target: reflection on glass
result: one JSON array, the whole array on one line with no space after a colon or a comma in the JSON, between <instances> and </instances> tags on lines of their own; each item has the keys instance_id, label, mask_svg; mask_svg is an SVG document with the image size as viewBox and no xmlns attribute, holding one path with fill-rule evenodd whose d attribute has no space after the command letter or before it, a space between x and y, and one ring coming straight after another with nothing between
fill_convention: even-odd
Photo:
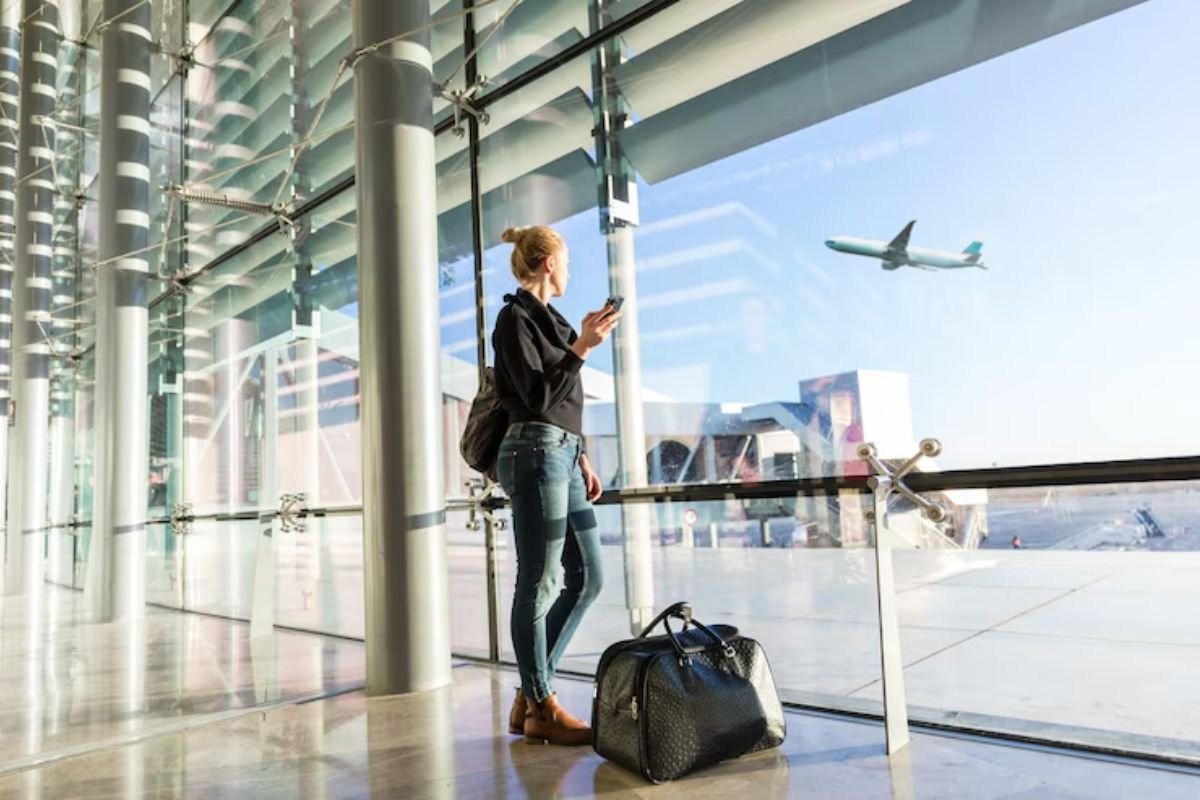
<instances>
[{"instance_id":1,"label":"reflection on glass","mask_svg":"<svg viewBox=\"0 0 1200 800\"><path fill-rule=\"evenodd\" d=\"M183 562L183 608L203 612L249 621L252 609L255 563L259 526L258 522L214 522L196 521L186 535L186 557Z\"/></svg>"},{"instance_id":2,"label":"reflection on glass","mask_svg":"<svg viewBox=\"0 0 1200 800\"><path fill-rule=\"evenodd\" d=\"M183 465L185 364L184 359L185 336L183 326L185 315L185 297L174 296L150 309L149 344L149 469L148 514L153 517L169 517L177 505L183 502Z\"/></svg>"},{"instance_id":3,"label":"reflection on glass","mask_svg":"<svg viewBox=\"0 0 1200 800\"><path fill-rule=\"evenodd\" d=\"M358 638L364 636L362 536L361 516L338 516L306 521L305 530L282 535L276 538L277 590L276 623L300 629Z\"/></svg>"},{"instance_id":4,"label":"reflection on glass","mask_svg":"<svg viewBox=\"0 0 1200 800\"><path fill-rule=\"evenodd\" d=\"M272 344L288 342L292 335L292 304L289 291L295 266L286 238L276 235L252 247L192 284L185 317L184 440L187 475L187 499L198 512L277 506L277 497L267 498L264 493L267 410L267 371L272 363L267 356Z\"/></svg>"},{"instance_id":5,"label":"reflection on glass","mask_svg":"<svg viewBox=\"0 0 1200 800\"><path fill-rule=\"evenodd\" d=\"M479 73L488 76L490 87L504 84L582 40L589 32L589 4L562 0L546 0L540 3L489 3L474 13L476 38L479 48L477 59ZM435 37L435 77L442 72L451 73L463 59L461 42L452 50L448 45L440 48Z\"/></svg>"},{"instance_id":6,"label":"reflection on glass","mask_svg":"<svg viewBox=\"0 0 1200 800\"><path fill-rule=\"evenodd\" d=\"M147 602L174 608L183 608L185 578L184 573L187 543L185 536L178 535L169 524L147 525L146 535L147 545L147 581L146 596Z\"/></svg>"}]
</instances>

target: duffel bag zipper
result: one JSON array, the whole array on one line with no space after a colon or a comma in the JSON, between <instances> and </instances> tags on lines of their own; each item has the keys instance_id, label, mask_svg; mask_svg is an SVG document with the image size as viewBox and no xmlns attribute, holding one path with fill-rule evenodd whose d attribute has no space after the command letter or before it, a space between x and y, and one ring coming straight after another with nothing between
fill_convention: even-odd
<instances>
[{"instance_id":1,"label":"duffel bag zipper","mask_svg":"<svg viewBox=\"0 0 1200 800\"><path fill-rule=\"evenodd\" d=\"M637 697L632 697L630 704L630 712L632 719L636 721L638 718L638 706Z\"/></svg>"}]
</instances>

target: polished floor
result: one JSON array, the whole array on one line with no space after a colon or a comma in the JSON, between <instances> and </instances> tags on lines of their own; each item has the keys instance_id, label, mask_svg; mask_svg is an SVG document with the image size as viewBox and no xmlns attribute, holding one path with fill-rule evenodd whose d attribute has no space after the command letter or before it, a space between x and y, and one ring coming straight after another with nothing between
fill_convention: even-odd
<instances>
[{"instance_id":1,"label":"polished floor","mask_svg":"<svg viewBox=\"0 0 1200 800\"><path fill-rule=\"evenodd\" d=\"M1200 795L1200 777L962 739L918 734L909 750L889 760L883 752L882 730L878 725L809 714L789 714L789 737L781 749L724 764L664 786L653 786L596 756L589 748L560 748L529 744L504 732L513 674L508 670L458 663L453 687L423 695L370 699L357 692L319 701L284 705L180 731L166 731L132 744L105 747L38 767L0 775L0 798L85 798L186 797L211 798L404 798L411 800L454 798L689 798L854 798L956 798L1143 798L1191 800ZM581 711L589 705L591 686L586 682L560 681L559 691L567 705Z\"/></svg>"},{"instance_id":2,"label":"polished floor","mask_svg":"<svg viewBox=\"0 0 1200 800\"><path fill-rule=\"evenodd\" d=\"M1200 683L1187 665L1200 662L1200 552L1005 551L896 550L894 556L909 709L923 719L1200 761ZM691 548L664 545L651 550L652 593L657 608L676 600L692 600L701 619L737 625L767 646L779 685L787 698L806 704L869 711L881 708L873 552L861 549ZM312 519L304 535L276 535L275 619L278 624L356 637L363 633L361 520L351 517ZM205 523L174 545L163 528L150 537L148 558L151 598L160 603L249 618L256 571L258 523ZM457 654L485 656L488 651L486 556L482 533L464 531L465 515L451 514L449 551L452 642ZM590 673L607 643L629 636L622 548L602 547L606 577L601 595L571 645L562 666ZM508 531L499 536L500 621L506 621L515 571Z\"/></svg>"},{"instance_id":3,"label":"polished floor","mask_svg":"<svg viewBox=\"0 0 1200 800\"><path fill-rule=\"evenodd\" d=\"M0 775L41 763L67 758L101 747L112 747L169 731L184 730L282 704L317 698L362 687L365 666L363 644L309 634L282 632L252 640L248 625L205 616L150 608L142 621L92 625L82 621L82 593L46 584L40 613L33 614L29 598L0 597Z\"/></svg>"},{"instance_id":4,"label":"polished floor","mask_svg":"<svg viewBox=\"0 0 1200 800\"><path fill-rule=\"evenodd\" d=\"M452 687L421 695L367 699L360 690L365 670L362 643L282 630L254 639L245 623L154 608L138 623L98 625L82 621L79 592L48 586L40 610L23 599L4 598L0 612L0 798L394 798L770 798L1192 798L1200 796L1200 777L1193 774L943 736L917 735L909 750L890 759L884 755L882 729L876 724L814 714L789 714L789 737L781 749L720 765L669 785L655 787L596 756L589 748L556 748L529 744L506 733L506 716L516 675L509 669L457 661ZM560 678L558 689L566 705L587 716L591 683Z\"/></svg>"}]
</instances>

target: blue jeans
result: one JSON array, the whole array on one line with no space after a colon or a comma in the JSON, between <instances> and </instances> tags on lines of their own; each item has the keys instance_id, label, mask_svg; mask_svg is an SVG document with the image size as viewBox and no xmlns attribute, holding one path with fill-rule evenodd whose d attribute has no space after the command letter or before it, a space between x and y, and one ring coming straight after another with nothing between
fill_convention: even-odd
<instances>
[{"instance_id":1,"label":"blue jeans","mask_svg":"<svg viewBox=\"0 0 1200 800\"><path fill-rule=\"evenodd\" d=\"M543 423L520 423L511 425L500 447L497 465L498 479L511 500L517 574L511 618L511 634L525 696L540 702L553 693L550 683L559 661L584 614L602 589L600 542L594 510L588 499L579 459L582 450L580 438L554 425ZM555 597L557 568L561 562L564 574L561 589Z\"/></svg>"}]
</instances>

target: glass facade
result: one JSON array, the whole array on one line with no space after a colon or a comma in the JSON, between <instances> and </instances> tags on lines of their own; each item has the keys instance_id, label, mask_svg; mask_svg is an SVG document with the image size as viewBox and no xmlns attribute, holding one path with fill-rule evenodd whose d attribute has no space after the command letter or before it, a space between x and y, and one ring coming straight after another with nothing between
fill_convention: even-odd
<instances>
[{"instance_id":1,"label":"glass facade","mask_svg":"<svg viewBox=\"0 0 1200 800\"><path fill-rule=\"evenodd\" d=\"M487 119L456 129L453 106L439 94L435 104L441 356L447 499L461 499L476 478L456 453L495 317L515 285L499 234L510 225L553 224L570 245L572 287L557 306L574 322L614 293L626 296L627 324L584 368L588 453L611 495L600 510L606 589L563 666L591 672L605 644L628 635L632 575L658 606L692 597L698 618L735 624L765 643L786 699L807 705L879 713L879 637L864 442L891 464L910 457L922 436L938 435L946 452L921 466L931 472L1127 463L1130 483L1017 489L951 488L930 493L952 512L941 525L897 504L890 523L913 547L896 553L902 645L914 719L1200 761L1200 740L1183 722L1200 714L1200 698L1181 665L1200 645L1196 624L1183 614L1200 550L1200 510L1194 482L1133 483L1151 461L1198 456L1200 392L1189 302L1200 288L1182 236L1199 213L1197 54L1189 39L1200 11L1190 0L1050 0L1037 4L952 0L719 0L532 0L478 4L431 0L434 78L449 91L486 77L474 100ZM362 637L361 430L357 281L350 0L153 1L151 165L148 598L159 605L249 619L262 514L298 493L311 513L303 531L275 532L275 622L281 626ZM88 0L78 44L63 40L59 74L54 417L48 579L81 587L93 504L96 261L98 257L99 2ZM457 511L448 520L454 649L486 657L489 640L484 537ZM720 485L730 498L620 505L623 490ZM501 657L512 660L506 624L514 566L508 531L498 531ZM846 479L840 489L784 488L745 499L732 490L803 479ZM1101 664L1117 664L1112 683L1074 679ZM622 545L648 536L649 555Z\"/></svg>"}]
</instances>

